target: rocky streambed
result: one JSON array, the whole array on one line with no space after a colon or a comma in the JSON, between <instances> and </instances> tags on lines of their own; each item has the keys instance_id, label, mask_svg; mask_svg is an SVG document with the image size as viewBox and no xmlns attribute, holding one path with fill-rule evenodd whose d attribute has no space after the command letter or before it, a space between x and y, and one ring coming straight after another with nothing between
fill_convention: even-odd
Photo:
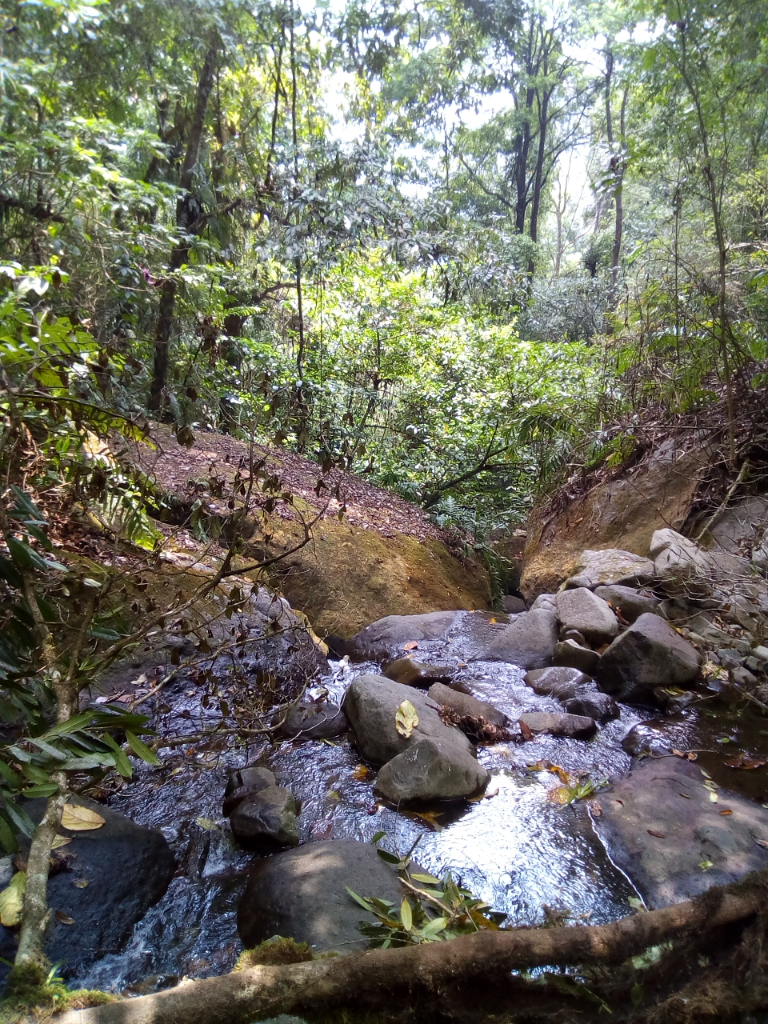
<instances>
[{"instance_id":1,"label":"rocky streambed","mask_svg":"<svg viewBox=\"0 0 768 1024\"><path fill-rule=\"evenodd\" d=\"M164 893L110 950L94 948L63 971L79 984L136 994L232 969L243 948L278 933L342 952L363 943L355 924L366 916L345 893L346 884L367 897L396 893L395 874L378 860L370 841L381 832L380 847L400 855L417 845L418 863L435 876L450 874L505 917L505 926L611 921L632 912L638 897L651 907L666 905L768 865L768 723L762 704L768 652L738 623L713 616L713 594L668 597L652 562L625 552L603 553L584 562L559 595L543 595L520 615L450 612L384 618L336 649L336 658L303 658L307 690L277 734L223 732L198 739L222 720L222 701L244 701L243 672L263 688L265 665L215 660L220 700L210 701L210 677L182 671L148 704L161 735L191 740L159 749L159 767L137 763L134 779L109 798L110 808L144 828L161 831L176 861ZM66 918L67 885L89 880L76 863L86 837L72 837L73 864L56 891ZM273 674L290 661L293 645L282 637L268 659ZM120 914L102 879L91 892L102 914ZM65 943L79 928L57 923L55 941ZM748 600L755 617L763 614L760 585ZM397 727L405 701L418 720ZM122 884L131 871L130 857L122 857ZM262 591L255 600L262 616L268 611ZM707 624L717 632L708 644L702 634ZM295 626L283 605L278 617ZM139 828L142 850L150 834Z\"/></svg>"}]
</instances>

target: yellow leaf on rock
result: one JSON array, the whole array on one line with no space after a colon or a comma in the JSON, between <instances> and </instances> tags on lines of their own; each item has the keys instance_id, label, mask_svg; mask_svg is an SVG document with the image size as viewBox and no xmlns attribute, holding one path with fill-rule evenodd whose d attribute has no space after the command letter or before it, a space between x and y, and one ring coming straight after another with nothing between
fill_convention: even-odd
<instances>
[{"instance_id":1,"label":"yellow leaf on rock","mask_svg":"<svg viewBox=\"0 0 768 1024\"><path fill-rule=\"evenodd\" d=\"M401 703L396 712L395 721L397 732L406 739L411 736L413 729L417 727L419 723L418 715L415 708L410 701L406 699Z\"/></svg>"},{"instance_id":2,"label":"yellow leaf on rock","mask_svg":"<svg viewBox=\"0 0 768 1024\"><path fill-rule=\"evenodd\" d=\"M548 801L555 804L564 805L568 804L572 798L572 791L568 786L562 785L551 788L552 789L548 790L547 797Z\"/></svg>"},{"instance_id":3,"label":"yellow leaf on rock","mask_svg":"<svg viewBox=\"0 0 768 1024\"><path fill-rule=\"evenodd\" d=\"M13 877L10 883L0 894L0 923L6 927L14 927L20 923L26 880L26 873L20 870Z\"/></svg>"},{"instance_id":4,"label":"yellow leaf on rock","mask_svg":"<svg viewBox=\"0 0 768 1024\"><path fill-rule=\"evenodd\" d=\"M84 806L71 804L65 804L63 809L62 820L62 826L72 831L86 831L101 828L105 823L105 819L96 812Z\"/></svg>"}]
</instances>

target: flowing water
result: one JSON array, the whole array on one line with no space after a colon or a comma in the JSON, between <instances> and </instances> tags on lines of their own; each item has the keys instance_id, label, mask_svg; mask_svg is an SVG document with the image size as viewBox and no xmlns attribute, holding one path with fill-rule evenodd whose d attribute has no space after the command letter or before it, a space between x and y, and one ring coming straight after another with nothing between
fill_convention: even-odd
<instances>
[{"instance_id":1,"label":"flowing water","mask_svg":"<svg viewBox=\"0 0 768 1024\"><path fill-rule=\"evenodd\" d=\"M161 750L161 768L140 765L131 783L109 801L113 807L142 824L162 829L179 862L179 870L162 900L140 921L122 953L101 958L79 982L87 987L141 993L175 983L181 976L202 977L230 970L243 948L236 931L236 910L254 854L242 851L233 842L220 807L229 771L256 762L273 769L279 783L291 787L300 806L298 821L301 841L348 838L369 841L376 832L386 832L382 845L402 855L418 840L418 864L437 876L449 871L514 925L541 923L549 911L568 913L568 920L601 923L626 915L634 888L614 865L594 829L588 800L564 808L549 801L548 792L559 780L538 763L546 760L572 773L589 773L594 780L613 780L628 772L632 760L620 744L630 727L652 717L652 712L622 705L621 718L604 726L591 742L541 736L528 743L499 744L479 749L479 759L493 776L483 799L398 813L374 796L375 770L363 764L347 735L330 741L260 742L249 748L219 739L220 749ZM503 663L459 663L457 653L421 644L420 657L441 665L451 653L457 677L472 694L495 705L514 721L525 711L562 711L557 701L534 694L523 682L524 670ZM729 729L734 743L740 726L691 709L671 724L682 748L714 747L712 763L722 764L717 743ZM201 706L196 691L182 681L167 695L163 731L194 732L216 718ZM353 678L364 671L379 672L378 665L352 665L331 661L331 672L312 692L327 691L329 699L339 702Z\"/></svg>"}]
</instances>

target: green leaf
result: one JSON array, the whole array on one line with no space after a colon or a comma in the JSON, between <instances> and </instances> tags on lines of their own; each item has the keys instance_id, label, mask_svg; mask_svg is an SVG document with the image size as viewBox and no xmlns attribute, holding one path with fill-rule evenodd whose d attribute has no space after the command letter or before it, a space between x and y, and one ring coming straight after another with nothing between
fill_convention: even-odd
<instances>
[{"instance_id":1,"label":"green leaf","mask_svg":"<svg viewBox=\"0 0 768 1024\"><path fill-rule=\"evenodd\" d=\"M357 894L347 886L346 890L351 897L364 909L369 912L373 912L372 908L369 902Z\"/></svg>"},{"instance_id":2,"label":"green leaf","mask_svg":"<svg viewBox=\"0 0 768 1024\"><path fill-rule=\"evenodd\" d=\"M0 842L7 853L12 854L18 852L18 844L13 830L8 823L5 818L0 815Z\"/></svg>"},{"instance_id":3,"label":"green leaf","mask_svg":"<svg viewBox=\"0 0 768 1024\"><path fill-rule=\"evenodd\" d=\"M133 732L126 730L126 738L130 746L134 753L147 763L154 766L159 766L160 762L156 754L147 747Z\"/></svg>"},{"instance_id":4,"label":"green leaf","mask_svg":"<svg viewBox=\"0 0 768 1024\"><path fill-rule=\"evenodd\" d=\"M43 797L47 798L57 792L59 787L56 783L50 783L36 784L25 789L23 795L27 798Z\"/></svg>"},{"instance_id":5,"label":"green leaf","mask_svg":"<svg viewBox=\"0 0 768 1024\"><path fill-rule=\"evenodd\" d=\"M410 932L412 928L413 924L412 907L407 897L403 899L400 910L400 914L403 927L406 931Z\"/></svg>"},{"instance_id":6,"label":"green leaf","mask_svg":"<svg viewBox=\"0 0 768 1024\"><path fill-rule=\"evenodd\" d=\"M132 767L125 753L109 733L104 733L101 738L114 751L115 766L119 774L125 778L132 778Z\"/></svg>"},{"instance_id":7,"label":"green leaf","mask_svg":"<svg viewBox=\"0 0 768 1024\"><path fill-rule=\"evenodd\" d=\"M385 831L377 831L371 839L370 842L371 844L376 845L379 841L385 837L386 833Z\"/></svg>"},{"instance_id":8,"label":"green leaf","mask_svg":"<svg viewBox=\"0 0 768 1024\"><path fill-rule=\"evenodd\" d=\"M377 847L377 852L381 859L388 863L395 864L400 864L400 858L386 850Z\"/></svg>"},{"instance_id":9,"label":"green leaf","mask_svg":"<svg viewBox=\"0 0 768 1024\"><path fill-rule=\"evenodd\" d=\"M415 873L410 876L413 880L432 885L441 885L440 880L429 874L423 873Z\"/></svg>"}]
</instances>

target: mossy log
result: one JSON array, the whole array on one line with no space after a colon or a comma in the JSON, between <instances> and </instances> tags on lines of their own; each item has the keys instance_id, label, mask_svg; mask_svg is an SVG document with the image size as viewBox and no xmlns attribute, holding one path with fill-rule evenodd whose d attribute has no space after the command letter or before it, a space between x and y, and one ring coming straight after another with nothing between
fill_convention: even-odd
<instances>
[{"instance_id":1,"label":"mossy log","mask_svg":"<svg viewBox=\"0 0 768 1024\"><path fill-rule=\"evenodd\" d=\"M281 966L253 966L219 977L184 982L171 990L62 1015L58 1024L240 1024L284 1013L352 1005L358 1010L392 1008L398 1003L440 994L448 986L497 978L507 972L554 965L618 964L650 947L688 936L701 936L751 918L765 907L768 869L735 886L713 890L698 899L602 925L549 929L527 928L482 932L441 943L368 951L347 956Z\"/></svg>"}]
</instances>

